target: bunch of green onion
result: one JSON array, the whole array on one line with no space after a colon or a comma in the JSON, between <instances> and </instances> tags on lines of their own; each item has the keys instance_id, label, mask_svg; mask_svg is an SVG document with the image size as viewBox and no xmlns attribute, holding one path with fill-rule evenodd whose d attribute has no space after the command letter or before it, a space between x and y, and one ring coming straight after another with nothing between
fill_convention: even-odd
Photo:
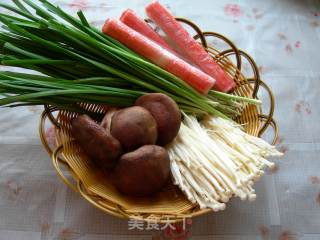
<instances>
[{"instance_id":1,"label":"bunch of green onion","mask_svg":"<svg viewBox=\"0 0 320 240\"><path fill-rule=\"evenodd\" d=\"M18 67L38 71L39 75L9 72L0 72L0 93L3 97L0 101L0 106L14 107L28 105L53 105L63 109L81 110L78 104L82 102L109 105L119 107L131 106L139 96L152 92L164 93L173 98L184 112L196 114L208 113L226 118L239 114L244 103L259 104L260 101L212 91L208 97L200 94L180 79L146 60L112 38L103 34L98 30L89 24L82 11L78 11L78 18L69 15L60 8L53 5L46 0L37 0L42 3L42 7L29 0L11 0L15 5L0 4L0 7L15 15L0 13L0 20L3 24L0 34L0 59L2 65Z\"/></svg>"}]
</instances>

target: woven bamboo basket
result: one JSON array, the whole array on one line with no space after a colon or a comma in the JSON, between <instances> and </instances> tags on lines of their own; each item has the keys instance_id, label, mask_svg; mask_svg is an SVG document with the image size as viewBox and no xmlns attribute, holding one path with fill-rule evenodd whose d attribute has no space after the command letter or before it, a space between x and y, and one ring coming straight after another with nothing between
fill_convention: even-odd
<instances>
[{"instance_id":1,"label":"woven bamboo basket","mask_svg":"<svg viewBox=\"0 0 320 240\"><path fill-rule=\"evenodd\" d=\"M102 173L92 165L88 159L82 154L80 149L73 139L70 132L71 120L77 113L61 110L53 106L46 106L41 118L39 128L41 141L53 160L53 165L61 179L72 189L79 194L90 203L103 211L116 217L136 219L146 221L155 221L160 223L169 222L179 222L186 218L190 218L202 215L211 212L211 209L200 209L198 205L192 204L177 187L170 183L159 193L151 198L131 198L120 194L111 183L111 179ZM184 18L177 18L177 20L185 24L196 32L194 38L198 40L202 45L236 82L237 86L234 94L247 97L256 98L259 90L264 89L269 97L269 113L264 113L262 107L258 107L253 105L248 105L243 111L240 117L236 117L235 121L244 125L247 133L260 137L271 126L274 131L273 145L277 139L278 131L277 125L273 118L275 100L270 89L260 78L258 67L252 58L246 53L238 48L227 38L220 34L213 32L202 32L195 24ZM58 147L55 150L50 148L45 136L45 128L46 120L48 120L54 125L57 137L56 142ZM102 114L106 112L107 108L103 106L91 104L82 104L82 107L96 113ZM208 44L209 39L222 41L226 47L227 46L226 50L219 50L212 47ZM243 69L245 60L252 70L252 77L244 76Z\"/></svg>"}]
</instances>

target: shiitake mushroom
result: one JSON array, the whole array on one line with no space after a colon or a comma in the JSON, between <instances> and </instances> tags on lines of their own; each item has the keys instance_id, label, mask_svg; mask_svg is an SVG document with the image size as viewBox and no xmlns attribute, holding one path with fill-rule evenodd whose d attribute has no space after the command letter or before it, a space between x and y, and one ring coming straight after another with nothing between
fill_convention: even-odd
<instances>
[{"instance_id":1,"label":"shiitake mushroom","mask_svg":"<svg viewBox=\"0 0 320 240\"><path fill-rule=\"evenodd\" d=\"M72 126L71 130L74 137L86 155L96 163L96 165L108 170L113 169L118 160L122 153L122 147L119 141L109 134L106 129L105 129L92 120L88 115L82 115L77 117L72 120Z\"/></svg>"},{"instance_id":2,"label":"shiitake mushroom","mask_svg":"<svg viewBox=\"0 0 320 240\"><path fill-rule=\"evenodd\" d=\"M170 162L168 152L162 147L154 145L145 145L134 151L129 153L124 154L120 159L115 169L115 183L117 188L121 193L132 196L137 197L145 197L153 194L159 191L165 184L168 179L170 171Z\"/></svg>"},{"instance_id":3,"label":"shiitake mushroom","mask_svg":"<svg viewBox=\"0 0 320 240\"><path fill-rule=\"evenodd\" d=\"M119 141L126 151L131 151L136 149L144 145L155 144L157 140L157 124L155 120L149 111L144 108L138 106L134 106L120 110L115 113L112 118L111 127L110 131L112 136L119 140Z\"/></svg>"},{"instance_id":4,"label":"shiitake mushroom","mask_svg":"<svg viewBox=\"0 0 320 240\"><path fill-rule=\"evenodd\" d=\"M142 197L151 195L159 191L164 185L168 179L170 171L170 161L168 153L165 148L153 144L165 145L171 142L176 136L180 128L181 120L181 114L178 106L171 98L163 94L157 93L142 96L136 101L135 106L119 110L115 112L110 111L105 117L100 126L87 116L83 115L77 118L72 121L72 133L86 154L98 164L108 169L114 169L115 183L118 190L123 193L131 196ZM124 151L132 151L121 156Z\"/></svg>"},{"instance_id":5,"label":"shiitake mushroom","mask_svg":"<svg viewBox=\"0 0 320 240\"><path fill-rule=\"evenodd\" d=\"M152 115L156 121L158 134L157 144L163 146L171 142L177 135L179 131L181 123L181 113L178 106L173 99L164 94L158 93L151 93L153 94L148 94L141 97L136 100L135 105L140 106L148 110Z\"/></svg>"}]
</instances>

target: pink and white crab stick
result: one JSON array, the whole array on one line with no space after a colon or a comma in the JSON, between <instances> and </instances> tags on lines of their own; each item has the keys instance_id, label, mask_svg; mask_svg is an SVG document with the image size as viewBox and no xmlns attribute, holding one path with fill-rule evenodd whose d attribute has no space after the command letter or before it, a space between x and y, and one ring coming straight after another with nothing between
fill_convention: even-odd
<instances>
[{"instance_id":1,"label":"pink and white crab stick","mask_svg":"<svg viewBox=\"0 0 320 240\"><path fill-rule=\"evenodd\" d=\"M146 6L146 12L149 18L153 20L165 33L170 40L174 43L188 60L196 65L203 71L209 75L217 81L214 87L216 90L224 92L229 92L233 90L235 86L235 82L231 78L212 58L204 49L187 31L174 17L168 10L157 1L155 1Z\"/></svg>"},{"instance_id":2,"label":"pink and white crab stick","mask_svg":"<svg viewBox=\"0 0 320 240\"><path fill-rule=\"evenodd\" d=\"M147 23L141 18L132 10L131 9L127 9L126 11L121 14L120 21L121 21L128 26L141 34L157 43L168 50L172 50L169 44L155 31L151 28L148 23Z\"/></svg>"},{"instance_id":3,"label":"pink and white crab stick","mask_svg":"<svg viewBox=\"0 0 320 240\"><path fill-rule=\"evenodd\" d=\"M215 83L214 79L197 68L191 65L173 54L153 41L144 36L126 25L118 20L113 19L107 20L103 28L103 33L104 33L112 37L128 47L129 48L152 62L167 71L178 77L183 80L190 85L195 89L201 93L206 94L212 88Z\"/></svg>"}]
</instances>

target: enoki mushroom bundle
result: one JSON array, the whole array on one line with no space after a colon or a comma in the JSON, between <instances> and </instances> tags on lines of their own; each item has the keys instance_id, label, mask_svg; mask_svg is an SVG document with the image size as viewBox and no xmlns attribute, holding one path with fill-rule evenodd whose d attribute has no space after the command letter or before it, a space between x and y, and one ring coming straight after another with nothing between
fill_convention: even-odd
<instances>
[{"instance_id":1,"label":"enoki mushroom bundle","mask_svg":"<svg viewBox=\"0 0 320 240\"><path fill-rule=\"evenodd\" d=\"M273 167L275 164L267 160L268 157L279 157L283 155L273 146L261 139L250 135L244 132L241 126L232 121L216 117L208 116L200 122L194 117L185 115L179 134L175 140L168 149L171 160L171 170L174 182L186 195L191 202L199 204L200 208L211 208L215 211L224 210L228 201L232 196L236 196L243 200L247 199L251 201L255 200L256 196L253 186L255 181L263 175L265 167Z\"/></svg>"}]
</instances>

